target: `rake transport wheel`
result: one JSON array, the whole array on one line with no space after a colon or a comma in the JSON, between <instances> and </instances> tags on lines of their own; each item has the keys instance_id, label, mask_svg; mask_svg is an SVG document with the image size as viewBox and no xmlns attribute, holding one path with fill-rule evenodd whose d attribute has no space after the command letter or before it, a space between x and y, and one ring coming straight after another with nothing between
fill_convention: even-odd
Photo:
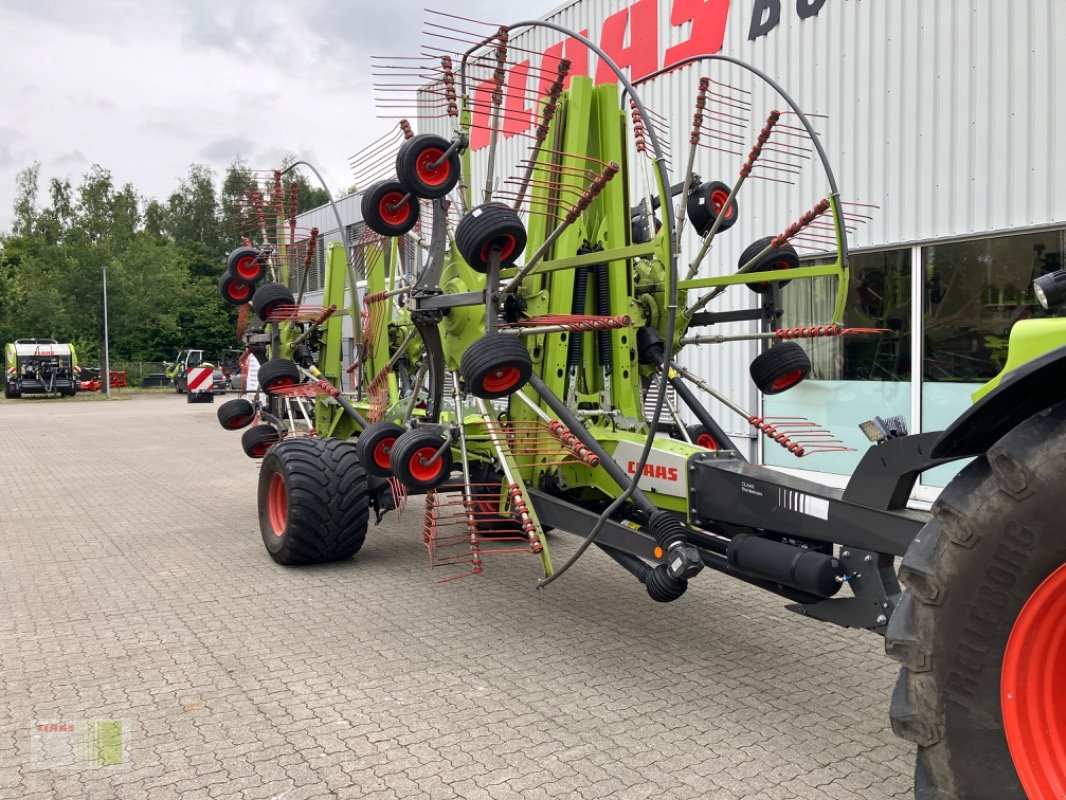
<instances>
[{"instance_id":1,"label":"rake transport wheel","mask_svg":"<svg viewBox=\"0 0 1066 800\"><path fill-rule=\"evenodd\" d=\"M234 280L249 285L257 283L266 275L267 265L266 257L260 250L250 247L240 247L231 252L227 260L227 272Z\"/></svg>"},{"instance_id":2,"label":"rake transport wheel","mask_svg":"<svg viewBox=\"0 0 1066 800\"><path fill-rule=\"evenodd\" d=\"M282 565L320 564L346 559L357 553L365 541L369 517L369 496L365 471L361 465L353 443L335 438L301 437L284 441L270 450L261 466L258 490L259 523L264 543L272 559Z\"/></svg>"},{"instance_id":3,"label":"rake transport wheel","mask_svg":"<svg viewBox=\"0 0 1066 800\"><path fill-rule=\"evenodd\" d=\"M280 436L278 431L273 425L261 424L247 429L241 437L241 445L246 455L254 459L263 458L272 447L280 441Z\"/></svg>"},{"instance_id":4,"label":"rake transport wheel","mask_svg":"<svg viewBox=\"0 0 1066 800\"><path fill-rule=\"evenodd\" d=\"M253 299L253 290L250 285L236 280L228 272L222 274L218 283L220 295L227 304L238 306L243 305Z\"/></svg>"},{"instance_id":5,"label":"rake transport wheel","mask_svg":"<svg viewBox=\"0 0 1066 800\"><path fill-rule=\"evenodd\" d=\"M716 450L720 449L717 441L706 429L702 424L693 424L686 428L692 443L709 450Z\"/></svg>"},{"instance_id":6,"label":"rake transport wheel","mask_svg":"<svg viewBox=\"0 0 1066 800\"><path fill-rule=\"evenodd\" d=\"M264 364L259 370L258 381L261 388L268 394L272 394L281 389L293 386L299 383L301 378L299 370L293 361L286 359L272 359Z\"/></svg>"},{"instance_id":7,"label":"rake transport wheel","mask_svg":"<svg viewBox=\"0 0 1066 800\"><path fill-rule=\"evenodd\" d=\"M251 402L242 398L229 400L221 405L216 412L219 423L224 429L235 430L245 427L252 422L255 416L255 409Z\"/></svg>"},{"instance_id":8,"label":"rake transport wheel","mask_svg":"<svg viewBox=\"0 0 1066 800\"><path fill-rule=\"evenodd\" d=\"M390 477L393 473L391 467L391 453L397 439L405 432L404 428L394 423L382 421L370 424L367 428L360 433L355 443L358 456L360 461L367 473L379 477Z\"/></svg>"},{"instance_id":9,"label":"rake transport wheel","mask_svg":"<svg viewBox=\"0 0 1066 800\"><path fill-rule=\"evenodd\" d=\"M526 231L517 213L501 203L487 203L474 208L459 222L455 232L455 243L464 260L476 271L483 273L488 271L490 258L493 248L499 249L501 266L506 267L513 265L524 249L527 241Z\"/></svg>"},{"instance_id":10,"label":"rake transport wheel","mask_svg":"<svg viewBox=\"0 0 1066 800\"><path fill-rule=\"evenodd\" d=\"M370 229L382 236L400 236L412 229L419 219L419 208L418 199L401 183L393 179L373 184L363 195L361 201L361 210L364 221Z\"/></svg>"},{"instance_id":11,"label":"rake transport wheel","mask_svg":"<svg viewBox=\"0 0 1066 800\"><path fill-rule=\"evenodd\" d=\"M295 306L295 299L291 291L284 284L272 283L263 285L256 289L252 299L253 310L262 322L268 321L268 317L277 309L284 306Z\"/></svg>"},{"instance_id":12,"label":"rake transport wheel","mask_svg":"<svg viewBox=\"0 0 1066 800\"><path fill-rule=\"evenodd\" d=\"M440 435L427 430L416 430L404 432L398 437L392 447L390 461L393 474L407 488L414 491L428 491L440 485L449 478L452 468L452 455L450 449L445 449L436 461L432 461L437 452L445 443Z\"/></svg>"},{"instance_id":13,"label":"rake transport wheel","mask_svg":"<svg viewBox=\"0 0 1066 800\"><path fill-rule=\"evenodd\" d=\"M754 266L752 271L784 270L797 268L799 264L798 253L792 245L785 244L762 257ZM772 243L774 237L767 236L755 241L744 250L738 260L738 268L743 266ZM744 284L755 293L763 294L771 290L771 283L767 281ZM788 284L790 280L776 281L779 287L783 287Z\"/></svg>"},{"instance_id":14,"label":"rake transport wheel","mask_svg":"<svg viewBox=\"0 0 1066 800\"><path fill-rule=\"evenodd\" d=\"M765 351L752 361L749 368L751 378L761 392L768 395L778 394L794 387L809 375L812 367L809 357L801 346L794 342L782 342Z\"/></svg>"},{"instance_id":15,"label":"rake transport wheel","mask_svg":"<svg viewBox=\"0 0 1066 800\"><path fill-rule=\"evenodd\" d=\"M460 176L460 157L457 149L448 154L447 158L442 158L452 144L447 140L434 134L419 134L404 142L397 153L396 171L399 182L419 198L436 199L446 196L457 183Z\"/></svg>"},{"instance_id":16,"label":"rake transport wheel","mask_svg":"<svg viewBox=\"0 0 1066 800\"><path fill-rule=\"evenodd\" d=\"M1061 494L1066 483L1066 403L1023 422L960 472L933 506L933 517L906 551L899 574L907 591L887 627L886 651L903 665L891 703L892 726L898 735L918 745L915 793L917 800L1049 800L1066 796L1066 538L1061 531Z\"/></svg>"},{"instance_id":17,"label":"rake transport wheel","mask_svg":"<svg viewBox=\"0 0 1066 800\"><path fill-rule=\"evenodd\" d=\"M686 205L686 216L700 237L705 236L725 207L731 190L729 186L719 181L709 181L701 184L690 191ZM722 232L732 227L738 219L738 207L735 199L729 205L718 231Z\"/></svg>"},{"instance_id":18,"label":"rake transport wheel","mask_svg":"<svg viewBox=\"0 0 1066 800\"><path fill-rule=\"evenodd\" d=\"M475 396L484 399L494 399L509 396L527 383L533 371L532 358L522 338L505 334L496 334L476 340L464 351L460 361L460 372L467 390Z\"/></svg>"}]
</instances>

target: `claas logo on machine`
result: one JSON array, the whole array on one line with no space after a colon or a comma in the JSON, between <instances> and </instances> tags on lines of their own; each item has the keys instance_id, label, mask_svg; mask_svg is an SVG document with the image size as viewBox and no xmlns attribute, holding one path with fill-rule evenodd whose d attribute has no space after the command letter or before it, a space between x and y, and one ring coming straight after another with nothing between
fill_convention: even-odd
<instances>
[{"instance_id":1,"label":"claas logo on machine","mask_svg":"<svg viewBox=\"0 0 1066 800\"><path fill-rule=\"evenodd\" d=\"M641 474L645 477L677 482L679 478L679 472L677 468L662 465L646 463ZM627 470L629 474L635 474L638 462L630 460L627 465Z\"/></svg>"}]
</instances>

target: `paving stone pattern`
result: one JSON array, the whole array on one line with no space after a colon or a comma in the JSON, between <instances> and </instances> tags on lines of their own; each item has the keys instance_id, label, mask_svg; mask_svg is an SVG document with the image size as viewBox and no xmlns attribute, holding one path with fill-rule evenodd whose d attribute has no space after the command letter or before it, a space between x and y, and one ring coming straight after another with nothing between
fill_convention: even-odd
<instances>
[{"instance_id":1,"label":"paving stone pattern","mask_svg":"<svg viewBox=\"0 0 1066 800\"><path fill-rule=\"evenodd\" d=\"M54 798L248 799L261 798L703 798L781 800L910 798L912 753L890 733L886 708L895 673L877 636L821 625L784 612L783 601L706 571L678 603L653 604L639 584L599 553L591 552L565 578L544 592L535 589L539 561L533 555L497 556L480 576L441 585L425 566L418 501L372 530L362 551L346 564L294 569L274 565L261 544L256 515L257 467L215 420L215 405L188 405L173 395L149 395L110 403L23 401L0 403L0 799L23 800ZM31 733L36 721L123 719L127 763L118 767L45 768L34 757ZM557 564L573 549L573 536L551 536Z\"/></svg>"}]
</instances>

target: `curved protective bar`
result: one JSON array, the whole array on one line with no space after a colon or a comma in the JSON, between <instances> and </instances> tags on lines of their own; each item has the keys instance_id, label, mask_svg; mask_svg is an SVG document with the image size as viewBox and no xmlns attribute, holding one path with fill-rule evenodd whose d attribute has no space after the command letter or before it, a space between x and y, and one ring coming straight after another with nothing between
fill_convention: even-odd
<instances>
[{"instance_id":1,"label":"curved protective bar","mask_svg":"<svg viewBox=\"0 0 1066 800\"><path fill-rule=\"evenodd\" d=\"M745 69L758 77L772 87L798 117L806 130L818 155L827 178L834 200L839 200L839 191L829 159L813 126L806 115L784 88L766 73L754 66L731 56L716 54L708 54L688 58L666 66L637 80L634 85L644 83L688 65L708 61L723 61ZM849 264L847 237L843 224L840 230L841 244L840 248L842 262L845 267Z\"/></svg>"}]
</instances>

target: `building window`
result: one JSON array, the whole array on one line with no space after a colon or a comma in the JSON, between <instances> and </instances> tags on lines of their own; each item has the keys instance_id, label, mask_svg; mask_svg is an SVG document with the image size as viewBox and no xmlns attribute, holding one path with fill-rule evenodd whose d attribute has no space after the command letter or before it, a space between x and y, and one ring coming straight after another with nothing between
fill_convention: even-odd
<instances>
[{"instance_id":1,"label":"building window","mask_svg":"<svg viewBox=\"0 0 1066 800\"><path fill-rule=\"evenodd\" d=\"M772 422L783 421L791 431L804 428L796 422L806 420L831 434L838 448L830 450L820 434L806 434L812 452L800 460L772 443L765 446L765 460L767 464L847 475L852 473L869 444L858 425L874 416L903 415L911 425L912 306L911 302L912 252L910 248L850 254L848 298L842 323L845 328L873 328L885 330L879 333L796 340L811 357L812 372L809 378L784 394L764 396L763 413ZM838 285L833 277L792 281L781 290L784 327L822 325L830 323Z\"/></svg>"},{"instance_id":2,"label":"building window","mask_svg":"<svg viewBox=\"0 0 1066 800\"><path fill-rule=\"evenodd\" d=\"M845 328L881 328L886 333L798 340L812 359L812 380L830 380L909 381L911 374L910 348L911 344L911 253L910 248L878 252L851 254L849 260L849 296L842 323ZM782 289L783 325L789 327L821 325L830 321L835 301L836 279L828 277L793 281ZM814 261L804 265L811 266L827 262Z\"/></svg>"},{"instance_id":3,"label":"building window","mask_svg":"<svg viewBox=\"0 0 1066 800\"><path fill-rule=\"evenodd\" d=\"M921 251L923 296L922 377L921 393L922 431L944 430L972 403L972 393L1003 370L1007 359L1010 330L1016 322L1050 315L1037 302L1031 289L1034 278L1061 268L1066 250L1066 231L1057 230L1009 236L992 237L924 246ZM942 488L966 462L955 462L922 474L922 484Z\"/></svg>"},{"instance_id":4,"label":"building window","mask_svg":"<svg viewBox=\"0 0 1066 800\"><path fill-rule=\"evenodd\" d=\"M1056 231L937 244L922 248L923 290L923 379L927 382L951 382L984 383L999 373L1006 362L1009 331L1016 321L1048 315L1032 295L1032 280L1062 267L1063 231Z\"/></svg>"}]
</instances>

